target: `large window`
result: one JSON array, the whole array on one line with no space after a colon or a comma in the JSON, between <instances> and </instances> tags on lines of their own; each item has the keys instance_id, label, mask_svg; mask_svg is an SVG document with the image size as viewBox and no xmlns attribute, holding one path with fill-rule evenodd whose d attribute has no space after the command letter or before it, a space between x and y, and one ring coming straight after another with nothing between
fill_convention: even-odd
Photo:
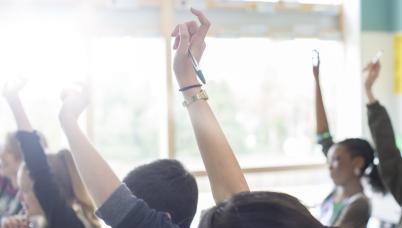
<instances>
[{"instance_id":1,"label":"large window","mask_svg":"<svg viewBox=\"0 0 402 228\"><path fill-rule=\"evenodd\" d=\"M332 83L342 71L343 48L341 42L312 40L301 40L277 41L261 38L245 38L237 39L209 38L207 42L207 49L202 63L202 67L208 81L207 87L210 97L210 102L227 136L243 167L260 167L317 162L322 161L323 156L316 150L314 132L315 128L314 103L314 85L311 66L311 53L314 48L320 50L322 58L322 74L325 80L325 94L334 94L336 83ZM202 167L189 120L185 109L181 107L180 102L176 102L176 139L177 157L193 167ZM334 96L329 96L327 100L331 118L335 118L336 114L331 108ZM178 93L177 100L183 100Z\"/></svg>"},{"instance_id":2,"label":"large window","mask_svg":"<svg viewBox=\"0 0 402 228\"><path fill-rule=\"evenodd\" d=\"M119 173L123 174L134 166L156 158L161 157L161 153L167 153L166 148L162 148L163 142L162 138L166 113L164 104L166 99L165 84L165 56L163 39L153 38L137 38L124 37L120 38L102 38L95 40L92 46L91 61L92 75L90 80L93 92L93 131L95 143L99 146L105 157L119 168Z\"/></svg>"}]
</instances>

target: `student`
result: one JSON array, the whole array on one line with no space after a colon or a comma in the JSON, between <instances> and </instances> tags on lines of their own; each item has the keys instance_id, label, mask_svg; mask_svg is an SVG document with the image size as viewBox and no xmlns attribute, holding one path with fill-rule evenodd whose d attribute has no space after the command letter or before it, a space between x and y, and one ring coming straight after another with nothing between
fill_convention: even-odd
<instances>
[{"instance_id":1,"label":"student","mask_svg":"<svg viewBox=\"0 0 402 228\"><path fill-rule=\"evenodd\" d=\"M205 213L200 222L199 228L242 228L246 227L255 228L309 228L323 228L324 226L311 215L307 208L302 205L297 199L287 194L271 192L248 192L238 194L226 201L211 209Z\"/></svg>"},{"instance_id":2,"label":"student","mask_svg":"<svg viewBox=\"0 0 402 228\"><path fill-rule=\"evenodd\" d=\"M32 216L43 215L46 219L46 226L50 228L81 228L96 228L100 226L94 214L94 207L75 169L73 161L68 157L68 153L64 151L59 152L57 159L51 159L51 163L57 163L57 169L51 170L39 136L32 128L21 103L18 93L23 86L23 82L18 82L14 85L6 87L7 93L6 98L13 113L17 124L18 130L16 137L24 157L25 162L20 169L20 196L28 216ZM65 179L69 179L70 183L58 186L58 183L63 183ZM78 207L83 213L75 212L74 207ZM64 168L60 165L64 165L65 172L57 172Z\"/></svg>"},{"instance_id":3,"label":"student","mask_svg":"<svg viewBox=\"0 0 402 228\"><path fill-rule=\"evenodd\" d=\"M17 172L22 160L22 155L18 147L17 141L15 137L15 133L8 133L6 137L6 142L4 147L0 152L0 191L0 219L9 216L17 214L22 208L16 196L18 191L17 180Z\"/></svg>"},{"instance_id":4,"label":"student","mask_svg":"<svg viewBox=\"0 0 402 228\"><path fill-rule=\"evenodd\" d=\"M162 159L138 167L127 174L123 181L126 186L130 189L131 193L137 197L142 199L147 203L149 207L159 211L167 212L173 223L176 224L182 228L189 228L196 213L198 201L198 189L196 181L193 175L188 172L178 160Z\"/></svg>"},{"instance_id":5,"label":"student","mask_svg":"<svg viewBox=\"0 0 402 228\"><path fill-rule=\"evenodd\" d=\"M96 150L89 142L77 124L78 117L85 108L87 104L85 90L82 92L76 91L65 94L63 107L60 113L60 117L61 123L69 141L76 162L82 176L97 205L100 206L98 213L100 217L104 219L106 223L113 227L177 227L177 224L172 223L170 217L169 212L163 211L159 212L150 209L148 205L143 201L139 199L130 192L126 185L122 185L110 168L99 155ZM208 135L204 126L199 126L195 128L197 138L203 140L205 145L210 144L208 147L200 146L201 150L213 156L210 158L204 157L207 161L207 171L214 170L214 175L210 175L211 183L215 198L219 202L238 192L245 191L249 191L242 173L227 142L214 117L208 116L212 114L209 109L205 111L209 114L204 116L209 117L206 120L214 135ZM192 10L200 19L202 24L200 29L195 34L194 39L197 43L199 49L194 51L200 56L204 43L204 39L209 27L209 23L200 11ZM195 23L187 23L191 26L195 26L195 30L199 29ZM203 116L197 116L198 119ZM214 133L218 130L218 134ZM219 167L215 166L219 163Z\"/></svg>"},{"instance_id":6,"label":"student","mask_svg":"<svg viewBox=\"0 0 402 228\"><path fill-rule=\"evenodd\" d=\"M361 182L362 177L367 177L374 191L384 192L385 190L378 172L377 166L374 163L374 151L370 144L365 140L357 138L349 138L337 143L333 142L329 129L321 93L319 72L320 62L318 65L313 67L313 71L316 84L316 106L318 143L322 145L322 149L328 161L331 177L335 185L335 189L324 201L321 206L320 220L324 225L357 228L366 226L371 215L371 211L369 199L365 196Z\"/></svg>"},{"instance_id":7,"label":"student","mask_svg":"<svg viewBox=\"0 0 402 228\"><path fill-rule=\"evenodd\" d=\"M397 146L391 120L384 106L381 105L374 95L372 89L374 83L378 78L381 66L379 62L369 64L366 69L368 70L365 82L365 90L367 98L368 122L372 137L377 150L377 155L379 159L379 167L385 184L398 203L402 206L402 161L401 154ZM398 227L402 227L402 218L401 220Z\"/></svg>"}]
</instances>

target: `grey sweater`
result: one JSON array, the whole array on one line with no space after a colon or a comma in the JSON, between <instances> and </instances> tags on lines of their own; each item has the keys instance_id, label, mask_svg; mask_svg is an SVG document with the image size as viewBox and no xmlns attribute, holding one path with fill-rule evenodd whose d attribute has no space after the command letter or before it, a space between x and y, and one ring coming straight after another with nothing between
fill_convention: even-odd
<instances>
[{"instance_id":1,"label":"grey sweater","mask_svg":"<svg viewBox=\"0 0 402 228\"><path fill-rule=\"evenodd\" d=\"M135 197L128 188L125 184L122 184L96 212L97 216L104 220L106 224L114 228L179 228L179 226L172 223L166 214L155 210L150 208L144 201Z\"/></svg>"}]
</instances>

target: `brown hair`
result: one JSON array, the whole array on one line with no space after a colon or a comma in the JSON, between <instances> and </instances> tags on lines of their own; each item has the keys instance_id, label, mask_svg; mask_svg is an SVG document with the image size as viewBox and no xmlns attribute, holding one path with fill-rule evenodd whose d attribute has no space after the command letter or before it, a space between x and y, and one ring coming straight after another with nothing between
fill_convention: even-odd
<instances>
[{"instance_id":1,"label":"brown hair","mask_svg":"<svg viewBox=\"0 0 402 228\"><path fill-rule=\"evenodd\" d=\"M10 153L18 160L22 161L23 157L23 154L21 150L19 142L16 136L17 132L10 132L6 134L5 144L4 147L4 151Z\"/></svg>"},{"instance_id":2,"label":"brown hair","mask_svg":"<svg viewBox=\"0 0 402 228\"><path fill-rule=\"evenodd\" d=\"M48 154L48 161L57 183L63 196L70 204L74 209L77 206L82 210L83 216L86 221L82 221L85 222L92 228L100 228L101 226L95 214L95 207L93 201L83 183L79 175L71 154L69 150L64 149L55 154Z\"/></svg>"}]
</instances>

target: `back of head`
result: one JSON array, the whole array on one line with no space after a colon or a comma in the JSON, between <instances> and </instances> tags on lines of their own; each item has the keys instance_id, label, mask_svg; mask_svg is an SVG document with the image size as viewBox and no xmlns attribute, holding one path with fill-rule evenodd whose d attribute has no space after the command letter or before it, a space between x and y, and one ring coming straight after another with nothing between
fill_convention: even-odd
<instances>
[{"instance_id":1,"label":"back of head","mask_svg":"<svg viewBox=\"0 0 402 228\"><path fill-rule=\"evenodd\" d=\"M169 213L172 219L172 222L183 228L188 228L190 225L195 215L198 201L198 189L195 178L187 171L179 161L175 160L163 159L139 167L133 170L125 177L124 181L135 196L144 200L150 207L159 211Z\"/></svg>"},{"instance_id":2,"label":"back of head","mask_svg":"<svg viewBox=\"0 0 402 228\"><path fill-rule=\"evenodd\" d=\"M298 228L302 227L315 228L323 228L324 226L318 222L302 204L295 198L287 194L270 192L244 192L236 195L206 212L202 218L200 223L199 228Z\"/></svg>"},{"instance_id":3,"label":"back of head","mask_svg":"<svg viewBox=\"0 0 402 228\"><path fill-rule=\"evenodd\" d=\"M361 156L364 160L364 164L361 170L360 169L361 176L364 176L368 178L369 182L372 187L374 191L383 193L387 191L384 185L376 164L374 163L375 159L375 152L373 148L368 141L358 138L350 138L337 143L347 148L348 152L350 153L352 157L356 157Z\"/></svg>"},{"instance_id":4,"label":"back of head","mask_svg":"<svg viewBox=\"0 0 402 228\"><path fill-rule=\"evenodd\" d=\"M84 219L86 223L90 224L90 227L101 227L99 222L95 215L95 207L93 202L79 175L71 154L67 149L59 151L57 154L49 154L48 157L49 164L54 175L57 183L61 192L64 197L71 205L73 207L77 205L82 212Z\"/></svg>"}]
</instances>

